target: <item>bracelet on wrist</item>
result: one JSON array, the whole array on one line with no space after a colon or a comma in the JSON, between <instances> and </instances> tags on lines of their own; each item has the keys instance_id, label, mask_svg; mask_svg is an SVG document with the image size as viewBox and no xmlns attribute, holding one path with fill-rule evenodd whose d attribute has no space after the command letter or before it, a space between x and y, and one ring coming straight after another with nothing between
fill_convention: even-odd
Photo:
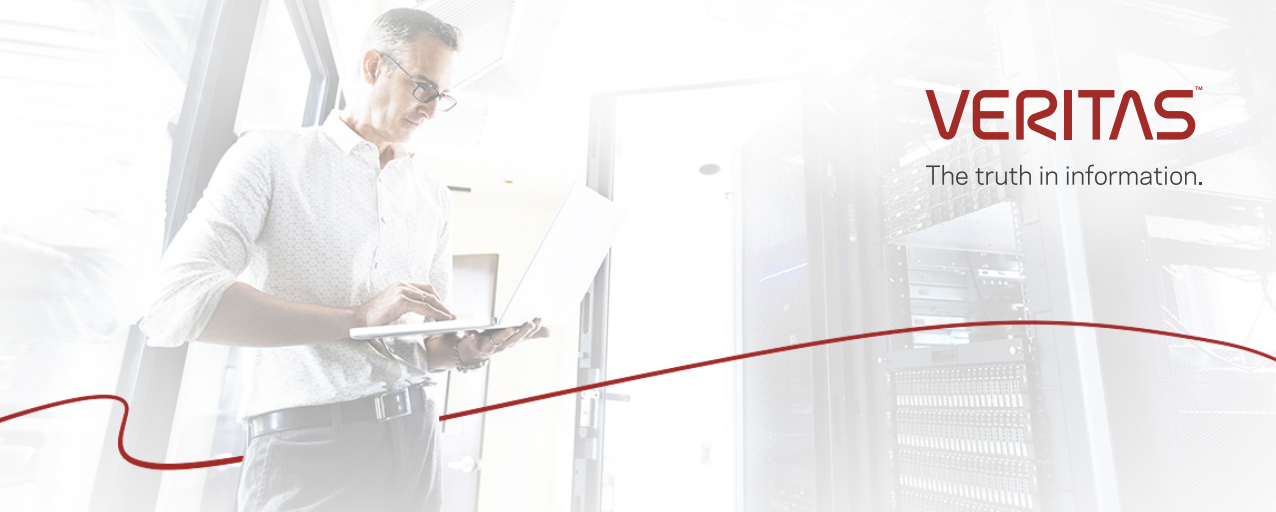
<instances>
[{"instance_id":1,"label":"bracelet on wrist","mask_svg":"<svg viewBox=\"0 0 1276 512\"><path fill-rule=\"evenodd\" d=\"M480 361L468 365L463 363L459 352L459 348L460 343L458 342L452 346L453 361L455 369L463 373L465 373L483 368L487 363L486 359L478 360Z\"/></svg>"}]
</instances>

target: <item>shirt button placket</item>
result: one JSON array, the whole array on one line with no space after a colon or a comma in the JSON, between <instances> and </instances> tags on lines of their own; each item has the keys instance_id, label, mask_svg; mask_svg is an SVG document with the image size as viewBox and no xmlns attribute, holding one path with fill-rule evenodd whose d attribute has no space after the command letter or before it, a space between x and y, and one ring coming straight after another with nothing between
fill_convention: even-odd
<instances>
[{"instance_id":1,"label":"shirt button placket","mask_svg":"<svg viewBox=\"0 0 1276 512\"><path fill-rule=\"evenodd\" d=\"M379 223L377 233L378 233L376 245L374 252L374 259L373 270L379 270L382 255L381 253L382 241L386 235L386 229L387 219L383 212L384 202L384 195L383 191L384 183L384 179L383 172L377 168L376 191L376 198Z\"/></svg>"}]
</instances>

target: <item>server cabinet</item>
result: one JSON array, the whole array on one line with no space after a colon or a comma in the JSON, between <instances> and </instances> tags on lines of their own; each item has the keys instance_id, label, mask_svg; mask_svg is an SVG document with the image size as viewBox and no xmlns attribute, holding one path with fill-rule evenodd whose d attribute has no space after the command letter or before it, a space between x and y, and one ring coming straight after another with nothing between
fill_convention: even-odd
<instances>
[{"instance_id":1,"label":"server cabinet","mask_svg":"<svg viewBox=\"0 0 1276 512\"><path fill-rule=\"evenodd\" d=\"M855 185L841 200L852 205L853 228L842 239L854 241L843 258L854 271L854 305L845 313L859 332L980 320L1062 320L1095 321L1213 337L1263 349L1274 317L1269 303L1271 178L1270 103L1260 91L1272 82L1269 35L1254 30L1273 10L1235 5L1186 5L991 1L956 3L939 24L920 16L907 37L892 41L838 80L829 100L847 154L833 160L836 175ZM872 497L865 510L1186 510L1262 508L1253 486L1276 471L1267 437L1274 408L1270 365L1231 350L1165 337L1089 329L1032 326L937 330L870 341L849 349L863 352L862 363L846 365L848 395L866 398L861 421L868 431L852 445L853 488ZM933 90L948 117L961 90L1075 89L1194 88L1193 115L1216 120L1184 142L1149 142L1138 136L1109 140L1111 113L1104 120L1102 140L1090 140L1088 115L1072 142L1033 136L1015 140L1013 119L985 121L985 128L1011 132L1008 141L982 140L964 128L952 139L940 139L924 91ZM1093 164L1119 169L1168 168L1210 176L1194 187L1125 187L1024 184L934 184L926 164L957 172L1053 169L1061 173Z\"/></svg>"},{"instance_id":2,"label":"server cabinet","mask_svg":"<svg viewBox=\"0 0 1276 512\"><path fill-rule=\"evenodd\" d=\"M801 103L760 130L741 147L739 296L739 351L890 329L997 320L1062 320L1102 322L1216 337L1264 349L1276 322L1271 283L1271 217L1276 185L1271 177L1273 104L1264 92L1273 82L1271 35L1258 29L1275 14L1271 8L1231 5L995 0L926 3L899 32L885 35L840 76L806 82ZM1252 489L1276 473L1272 444L1265 441L1276 411L1269 366L1231 351L1162 337L1077 328L1020 325L947 328L862 340L747 360L738 372L738 510L1113 511L1260 507ZM1166 77L1157 89L1196 87L1189 80L1207 77L1191 110L1205 120L1189 140L1164 143L1131 136L1109 141L1110 117L1101 119L1103 140L1090 140L1088 115L1070 142L1036 136L988 141L971 133L969 116L952 139L939 138L925 91L934 91L947 121L961 90L1141 89L1143 76ZM1041 183L1039 169L1063 173L1094 164L1110 167L1166 166L1211 177L1201 186L1130 188ZM1005 119L984 121L986 129L1015 133L1012 99ZM943 183L931 171L971 176L966 184ZM974 171L1002 172L1002 182L975 183ZM1036 179L1007 182L1013 169Z\"/></svg>"},{"instance_id":3,"label":"server cabinet","mask_svg":"<svg viewBox=\"0 0 1276 512\"><path fill-rule=\"evenodd\" d=\"M925 92L932 89L948 114L962 89L1006 88L1055 80L1039 63L1036 43L1048 35L1016 39L1037 26L1026 2L965 2L939 8L842 77L829 90L832 132L848 142L831 161L837 175L852 186L840 199L849 205L854 221L842 238L853 241L844 255L854 285L846 312L858 332L980 321L1050 319L1090 320L1092 308L1075 191L1070 188L975 181L975 172L1018 170L1067 160L1068 155L1057 147L1014 140L999 141L976 138L967 124L951 140L938 137ZM856 419L863 432L854 438L849 464L857 470L851 484L862 510L1034 510L1113 510L1117 507L1105 402L1095 336L1086 330L1021 326L985 326L931 330L871 340L846 348L859 355L843 368L848 395L864 399ZM943 172L968 175L966 183L943 182Z\"/></svg>"}]
</instances>

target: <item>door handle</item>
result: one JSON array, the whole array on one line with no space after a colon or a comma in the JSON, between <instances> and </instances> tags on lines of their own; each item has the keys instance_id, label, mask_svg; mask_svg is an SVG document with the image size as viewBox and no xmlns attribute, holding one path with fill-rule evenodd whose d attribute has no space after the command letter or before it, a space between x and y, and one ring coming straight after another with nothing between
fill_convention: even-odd
<instances>
[{"instance_id":1,"label":"door handle","mask_svg":"<svg viewBox=\"0 0 1276 512\"><path fill-rule=\"evenodd\" d=\"M460 459L448 463L448 467L454 469L458 470L464 473L471 473L479 469L479 462L471 456L467 455Z\"/></svg>"}]
</instances>

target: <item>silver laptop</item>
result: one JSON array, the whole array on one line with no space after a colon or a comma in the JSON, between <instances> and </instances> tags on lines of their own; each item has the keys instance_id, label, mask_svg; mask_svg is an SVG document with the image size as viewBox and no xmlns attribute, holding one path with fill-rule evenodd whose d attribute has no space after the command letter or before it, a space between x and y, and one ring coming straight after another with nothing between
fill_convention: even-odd
<instances>
[{"instance_id":1,"label":"silver laptop","mask_svg":"<svg viewBox=\"0 0 1276 512\"><path fill-rule=\"evenodd\" d=\"M568 193L500 318L459 318L455 320L352 328L349 337L358 340L419 334L435 334L468 330L498 329L518 326L539 316L545 326L560 323L569 317L572 308L576 307L591 283L617 234L624 218L624 210L594 191L583 186L576 186Z\"/></svg>"}]
</instances>

